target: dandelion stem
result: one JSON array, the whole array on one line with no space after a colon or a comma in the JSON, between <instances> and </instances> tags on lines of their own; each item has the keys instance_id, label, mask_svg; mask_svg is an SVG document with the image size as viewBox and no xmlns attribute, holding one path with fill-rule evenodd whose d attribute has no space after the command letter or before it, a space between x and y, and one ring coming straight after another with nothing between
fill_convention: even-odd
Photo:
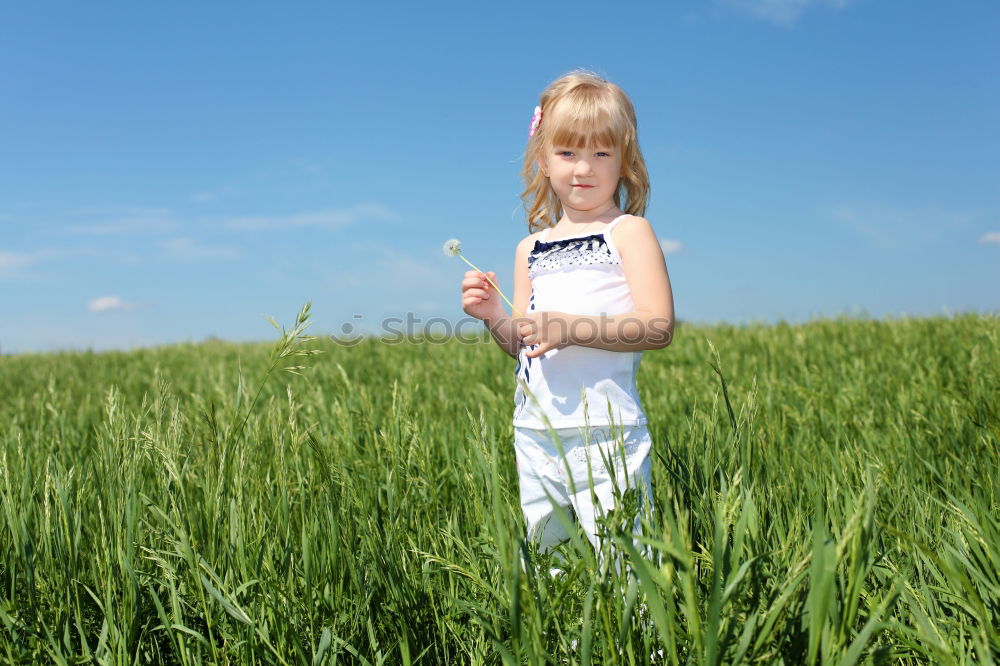
<instances>
[{"instance_id":1,"label":"dandelion stem","mask_svg":"<svg viewBox=\"0 0 1000 666\"><path fill-rule=\"evenodd\" d=\"M482 273L486 276L486 280L492 285L503 299L510 307L512 311L516 316L520 317L524 316L511 302L505 295L501 289L496 285L486 272L483 271L473 264L461 254L461 251L456 254L475 271Z\"/></svg>"}]
</instances>

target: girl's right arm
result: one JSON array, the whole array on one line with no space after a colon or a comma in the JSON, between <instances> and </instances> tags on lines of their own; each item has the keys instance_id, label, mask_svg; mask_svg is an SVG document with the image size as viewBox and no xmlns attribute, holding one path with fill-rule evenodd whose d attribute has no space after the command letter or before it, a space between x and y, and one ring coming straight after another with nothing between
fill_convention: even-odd
<instances>
[{"instance_id":1,"label":"girl's right arm","mask_svg":"<svg viewBox=\"0 0 1000 666\"><path fill-rule=\"evenodd\" d=\"M483 273L470 270L466 272L462 285L462 296L463 308L466 313L484 321L494 340L502 350L513 358L517 358L521 347L521 341L514 319L504 311L501 297L485 278ZM513 306L521 313L526 313L530 300L531 286L528 271L528 256L537 234L533 234L520 241L515 253ZM490 271L489 276L495 282L495 274Z\"/></svg>"}]
</instances>

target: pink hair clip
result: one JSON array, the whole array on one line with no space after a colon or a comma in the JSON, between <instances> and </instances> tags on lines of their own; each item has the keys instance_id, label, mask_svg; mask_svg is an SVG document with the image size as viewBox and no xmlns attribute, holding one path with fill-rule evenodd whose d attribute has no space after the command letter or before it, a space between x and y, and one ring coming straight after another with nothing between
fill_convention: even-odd
<instances>
[{"instance_id":1,"label":"pink hair clip","mask_svg":"<svg viewBox=\"0 0 1000 666\"><path fill-rule=\"evenodd\" d=\"M537 129L539 125L541 120L542 110L540 106L535 106L534 113L530 124L529 131L529 138L534 134Z\"/></svg>"}]
</instances>

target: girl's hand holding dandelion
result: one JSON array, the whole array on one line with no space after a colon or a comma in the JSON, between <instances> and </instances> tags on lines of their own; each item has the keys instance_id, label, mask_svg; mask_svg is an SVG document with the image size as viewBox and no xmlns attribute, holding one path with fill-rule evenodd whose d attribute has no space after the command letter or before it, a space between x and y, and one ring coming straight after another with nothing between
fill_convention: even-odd
<instances>
[{"instance_id":1,"label":"girl's hand holding dandelion","mask_svg":"<svg viewBox=\"0 0 1000 666\"><path fill-rule=\"evenodd\" d=\"M509 305L513 313L519 316L523 316L495 283L496 276L494 272L484 272L465 258L461 251L461 242L456 239L450 239L443 245L443 251L447 256L460 258L473 269L466 272L462 285L462 297L463 310L469 315L488 322L492 320L500 319L506 315L500 302L494 298L491 301L491 294L496 293Z\"/></svg>"},{"instance_id":2,"label":"girl's hand holding dandelion","mask_svg":"<svg viewBox=\"0 0 1000 666\"><path fill-rule=\"evenodd\" d=\"M462 283L462 300L463 310L469 315L486 322L494 321L504 317L507 313L503 308L501 299L496 296L497 290L492 287L491 282L495 280L495 273L489 272L484 273L470 270L465 273Z\"/></svg>"},{"instance_id":3,"label":"girl's hand holding dandelion","mask_svg":"<svg viewBox=\"0 0 1000 666\"><path fill-rule=\"evenodd\" d=\"M471 316L481 320L485 323L496 342L512 357L517 357L521 344L514 321L507 314L497 295L507 303L516 317L523 317L521 311L516 308L496 284L496 274L492 272L485 272L478 268L462 255L460 240L450 239L442 246L446 256L460 258L473 269L466 272L462 284L462 304L464 312Z\"/></svg>"},{"instance_id":4,"label":"girl's hand holding dandelion","mask_svg":"<svg viewBox=\"0 0 1000 666\"><path fill-rule=\"evenodd\" d=\"M495 338L503 345L509 341L515 341L517 347L530 347L525 352L526 356L532 358L538 357L550 350L565 347L569 342L566 335L571 316L565 313L553 312L522 314L509 300L495 283L496 273L482 271L462 255L460 240L450 239L442 246L446 256L459 257L474 270L466 271L462 286L462 298L463 310L471 316L484 321L489 327ZM507 319L506 313L498 300L491 297L496 292L510 307L517 320L507 320L510 326L503 327L496 324Z\"/></svg>"}]
</instances>

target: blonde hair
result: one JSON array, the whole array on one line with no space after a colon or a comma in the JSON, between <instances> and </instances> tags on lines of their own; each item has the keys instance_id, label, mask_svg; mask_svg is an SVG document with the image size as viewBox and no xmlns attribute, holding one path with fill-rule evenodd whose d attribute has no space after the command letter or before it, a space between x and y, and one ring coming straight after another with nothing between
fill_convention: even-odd
<instances>
[{"instance_id":1,"label":"blonde hair","mask_svg":"<svg viewBox=\"0 0 1000 666\"><path fill-rule=\"evenodd\" d=\"M636 114L630 99L619 87L586 70L576 70L552 82L540 96L541 121L528 142L522 169L522 176L526 186L521 195L527 214L530 232L554 226L562 214L562 205L547 178L537 167L538 160L543 161L553 146L581 147L612 146L622 154L622 172L614 197L615 204L627 214L644 215L649 195L648 173L638 143Z\"/></svg>"}]
</instances>

